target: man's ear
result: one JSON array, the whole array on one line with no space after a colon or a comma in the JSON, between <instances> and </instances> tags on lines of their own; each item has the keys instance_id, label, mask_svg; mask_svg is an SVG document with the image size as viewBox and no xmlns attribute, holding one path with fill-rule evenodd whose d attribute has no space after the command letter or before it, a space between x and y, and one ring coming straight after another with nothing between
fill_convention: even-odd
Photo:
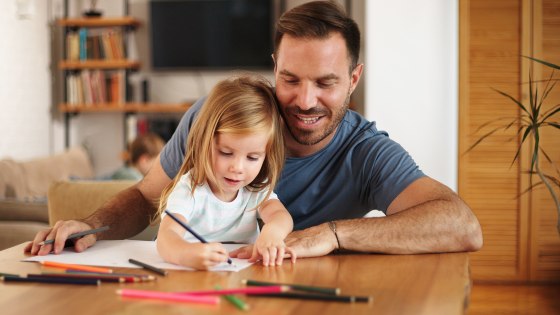
<instances>
[{"instance_id":1,"label":"man's ear","mask_svg":"<svg viewBox=\"0 0 560 315\"><path fill-rule=\"evenodd\" d=\"M363 69L364 65L362 62L361 64L357 64L355 68L352 70L351 77L351 93L353 92L359 82L360 79L363 72Z\"/></svg>"},{"instance_id":2,"label":"man's ear","mask_svg":"<svg viewBox=\"0 0 560 315\"><path fill-rule=\"evenodd\" d=\"M276 68L276 63L274 55L274 54L275 53L271 54L271 56L273 63L274 67L273 69L274 73L275 73L277 69Z\"/></svg>"}]
</instances>

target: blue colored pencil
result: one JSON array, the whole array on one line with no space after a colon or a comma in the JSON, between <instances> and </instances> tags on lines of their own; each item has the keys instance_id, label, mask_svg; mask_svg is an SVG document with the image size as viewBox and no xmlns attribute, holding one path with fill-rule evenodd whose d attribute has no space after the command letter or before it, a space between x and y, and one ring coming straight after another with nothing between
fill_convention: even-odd
<instances>
[{"instance_id":1,"label":"blue colored pencil","mask_svg":"<svg viewBox=\"0 0 560 315\"><path fill-rule=\"evenodd\" d=\"M203 237L196 232L189 226L180 220L167 210L165 210L165 213L176 222L179 224L196 238L202 243L208 243ZM228 261L227 259L228 264L232 264L232 260L228 257Z\"/></svg>"}]
</instances>

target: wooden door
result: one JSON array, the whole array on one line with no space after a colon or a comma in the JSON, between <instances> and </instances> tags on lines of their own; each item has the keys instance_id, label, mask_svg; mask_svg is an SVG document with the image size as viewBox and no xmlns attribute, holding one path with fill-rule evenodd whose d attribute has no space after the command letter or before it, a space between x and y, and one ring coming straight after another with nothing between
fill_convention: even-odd
<instances>
[{"instance_id":1,"label":"wooden door","mask_svg":"<svg viewBox=\"0 0 560 315\"><path fill-rule=\"evenodd\" d=\"M519 160L512 162L520 141L516 126L488 138L469 153L464 153L484 132L477 129L487 122L500 117L519 117L518 108L508 99L498 93L494 89L508 93L517 99L526 96L527 86L522 84L528 79L529 62L520 56L528 55L558 63L560 43L560 20L559 0L460 0L460 64L459 147L460 153L459 168L459 193L473 209L481 223L484 235L484 246L481 251L471 254L472 275L475 280L493 280L518 281L537 280L541 281L560 280L560 237L555 228L557 214L551 199L545 190L538 189L529 193L521 194L529 185L528 170L528 150L524 149ZM560 146L560 132L556 130L543 135L543 143L550 148L549 153L558 157ZM560 98L555 93L556 103ZM500 121L495 126L504 124Z\"/></svg>"}]
</instances>

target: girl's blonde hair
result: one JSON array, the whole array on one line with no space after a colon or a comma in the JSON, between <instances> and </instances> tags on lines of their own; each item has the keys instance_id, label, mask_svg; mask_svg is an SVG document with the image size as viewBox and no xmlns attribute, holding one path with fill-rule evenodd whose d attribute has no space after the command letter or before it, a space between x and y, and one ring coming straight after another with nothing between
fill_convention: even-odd
<instances>
[{"instance_id":1,"label":"girl's blonde hair","mask_svg":"<svg viewBox=\"0 0 560 315\"><path fill-rule=\"evenodd\" d=\"M283 123L278 109L274 92L270 83L263 77L256 75L241 75L221 81L214 87L201 109L190 130L187 140L186 155L180 170L173 180L163 191L159 203L158 216L164 211L167 205L167 199L183 175L191 171L191 180L192 194L196 187L206 182L217 183L212 167L212 161L214 138L217 134L226 134L245 135L257 132L266 132L269 138L265 151L266 155L261 170L253 181L248 185L248 189L255 191L260 191L268 186L269 190L265 200L270 196L280 175L284 161Z\"/></svg>"}]
</instances>

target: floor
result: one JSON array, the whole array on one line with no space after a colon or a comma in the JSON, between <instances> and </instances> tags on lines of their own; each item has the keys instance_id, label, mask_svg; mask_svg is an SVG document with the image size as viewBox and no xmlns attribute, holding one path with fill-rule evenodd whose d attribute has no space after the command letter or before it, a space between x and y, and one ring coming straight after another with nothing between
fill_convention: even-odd
<instances>
[{"instance_id":1,"label":"floor","mask_svg":"<svg viewBox=\"0 0 560 315\"><path fill-rule=\"evenodd\" d=\"M468 315L485 315L489 314L494 315L506 314L511 315L533 315L560 315L560 284L548 285L522 285L482 284L476 283L472 286L470 305L467 312Z\"/></svg>"}]
</instances>

